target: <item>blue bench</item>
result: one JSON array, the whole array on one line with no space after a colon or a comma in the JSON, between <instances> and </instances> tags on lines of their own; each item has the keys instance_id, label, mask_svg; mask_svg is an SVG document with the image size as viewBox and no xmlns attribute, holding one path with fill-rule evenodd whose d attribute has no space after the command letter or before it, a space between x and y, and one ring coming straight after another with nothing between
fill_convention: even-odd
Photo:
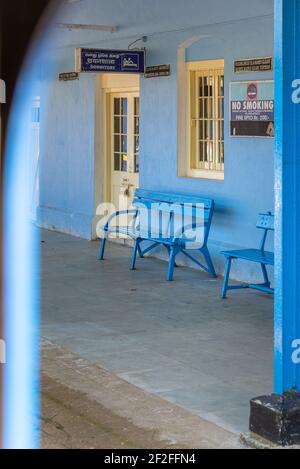
<instances>
[{"instance_id":1,"label":"blue bench","mask_svg":"<svg viewBox=\"0 0 300 469\"><path fill-rule=\"evenodd\" d=\"M110 217L102 228L104 233L101 246L100 259L104 258L106 241L110 233L117 233L131 237L134 241L130 269L135 270L137 254L142 258L159 245L165 246L169 254L169 264L167 280L172 282L176 263L176 257L180 252L213 277L217 277L207 245L214 209L214 201L202 197L155 192L138 189L135 193L132 210L117 212ZM126 226L113 225L112 221L125 215L132 218ZM205 265L194 257L194 253L199 253L203 255L205 261Z\"/></svg>"},{"instance_id":2,"label":"blue bench","mask_svg":"<svg viewBox=\"0 0 300 469\"><path fill-rule=\"evenodd\" d=\"M231 251L226 251L221 253L226 257L227 262L222 293L222 298L226 298L228 290L233 290L249 288L264 292L270 294L274 294L274 289L272 289L267 270L267 266L274 266L274 253L266 251L265 249L267 238L269 231L274 231L274 215L270 212L267 214L260 214L258 218L257 228L263 230L263 234L260 247L259 249L251 249ZM231 272L232 261L238 259L244 260L260 264L264 280L263 284L246 284L233 286L229 286L230 270Z\"/></svg>"}]
</instances>

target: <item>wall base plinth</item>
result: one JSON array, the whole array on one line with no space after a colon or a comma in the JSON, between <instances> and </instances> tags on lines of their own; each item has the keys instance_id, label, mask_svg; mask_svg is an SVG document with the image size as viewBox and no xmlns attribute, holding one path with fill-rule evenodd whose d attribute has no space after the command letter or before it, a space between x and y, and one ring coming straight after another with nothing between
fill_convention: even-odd
<instances>
[{"instance_id":1,"label":"wall base plinth","mask_svg":"<svg viewBox=\"0 0 300 469\"><path fill-rule=\"evenodd\" d=\"M294 390L281 395L274 394L269 396L259 397L251 400L250 431L255 434L277 445L284 446L300 445L300 394Z\"/></svg>"}]
</instances>

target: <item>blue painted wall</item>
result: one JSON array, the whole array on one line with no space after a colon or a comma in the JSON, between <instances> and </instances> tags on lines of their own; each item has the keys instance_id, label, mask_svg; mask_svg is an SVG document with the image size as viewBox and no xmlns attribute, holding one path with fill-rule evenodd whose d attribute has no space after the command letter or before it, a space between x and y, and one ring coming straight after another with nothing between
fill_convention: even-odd
<instances>
[{"instance_id":1,"label":"blue painted wall","mask_svg":"<svg viewBox=\"0 0 300 469\"><path fill-rule=\"evenodd\" d=\"M95 100L93 95L94 83L93 77L89 76L83 80L65 83L59 83L59 86L51 86L47 95L48 106L41 105L41 126L42 130L41 141L40 184L40 206L38 212L39 223L43 226L90 239L94 208L94 134Z\"/></svg>"},{"instance_id":2,"label":"blue painted wall","mask_svg":"<svg viewBox=\"0 0 300 469\"><path fill-rule=\"evenodd\" d=\"M273 56L273 27L271 18L257 20L246 23L213 27L204 31L212 37L200 40L187 51L187 61L225 58L225 109L227 109L225 127L225 181L216 181L177 177L177 77L176 70L177 50L172 38L162 41L151 41L151 47L148 54L148 60L150 64L171 62L174 73L170 78L155 80L141 80L141 113L143 117L141 123L141 186L147 189L166 190L201 194L214 198L216 202L216 210L211 237L211 246L216 255L215 261L219 270L223 271L223 261L218 254L220 250L235 247L251 247L259 242L261 233L255 229L257 212L274 211L274 139L256 138L233 138L229 136L229 85L231 81L238 80L273 79L273 73L267 73L236 75L233 71L234 59L249 57ZM256 278L258 267L241 264L233 268L233 277L243 278L250 273L250 278Z\"/></svg>"},{"instance_id":3,"label":"blue painted wall","mask_svg":"<svg viewBox=\"0 0 300 469\"><path fill-rule=\"evenodd\" d=\"M273 1L254 2L231 0L227 2L216 0L210 2L170 0L147 2L143 0L114 0L110 2L89 0L83 4L75 4L61 13L61 21L83 22L122 25L116 35L105 33L80 32L76 33L64 32L54 38L47 59L56 64L55 74L47 74L47 64L43 64L43 88L48 96L50 106L42 107L42 120L40 225L53 228L90 239L92 231L91 225L94 214L94 156L95 128L95 79L93 75L81 76L80 81L71 83L59 83L56 76L57 71L70 71L74 66L74 47L83 45L98 46L110 48L126 47L141 34L148 34L147 55L148 64L172 63L172 77L148 80L141 79L141 163L140 186L147 189L164 190L205 195L215 199L217 207L211 237L211 245L218 271L223 271L223 261L218 252L224 248L252 246L259 242L260 233L255 230L257 212L274 210L274 171L273 140L256 138L230 138L229 133L229 82L235 80L273 79L273 73L238 75L233 74L233 64L235 59L273 55ZM225 129L225 182L177 177L177 47L187 39L196 35L208 36L187 49L187 61L224 58L226 87L225 105L227 110ZM234 278L257 278L258 271L256 266L251 267L240 264L233 272ZM131 16L129 6L136 6ZM103 174L95 177L100 183Z\"/></svg>"}]
</instances>

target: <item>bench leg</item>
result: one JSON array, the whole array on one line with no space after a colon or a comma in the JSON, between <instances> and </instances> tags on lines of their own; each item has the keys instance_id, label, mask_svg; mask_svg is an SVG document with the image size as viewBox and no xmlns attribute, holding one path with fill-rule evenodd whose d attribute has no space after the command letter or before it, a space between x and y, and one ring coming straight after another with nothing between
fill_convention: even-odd
<instances>
[{"instance_id":1,"label":"bench leg","mask_svg":"<svg viewBox=\"0 0 300 469\"><path fill-rule=\"evenodd\" d=\"M271 284L269 279L267 269L265 265L263 264L261 264L262 271L264 279L265 285L268 287L270 287Z\"/></svg>"},{"instance_id":2,"label":"bench leg","mask_svg":"<svg viewBox=\"0 0 300 469\"><path fill-rule=\"evenodd\" d=\"M231 268L232 262L232 258L227 258L226 270L225 273L223 286L222 293L222 298L225 299L227 295L229 281Z\"/></svg>"},{"instance_id":3,"label":"bench leg","mask_svg":"<svg viewBox=\"0 0 300 469\"><path fill-rule=\"evenodd\" d=\"M168 271L167 277L167 281L173 281L174 276L175 260L179 250L174 247L171 248L170 249L170 257Z\"/></svg>"},{"instance_id":4,"label":"bench leg","mask_svg":"<svg viewBox=\"0 0 300 469\"><path fill-rule=\"evenodd\" d=\"M206 246L202 251L204 256L207 264L208 270L212 277L217 278L217 274L216 274L214 266L208 249Z\"/></svg>"},{"instance_id":5,"label":"bench leg","mask_svg":"<svg viewBox=\"0 0 300 469\"><path fill-rule=\"evenodd\" d=\"M138 243L138 250L139 256L140 258L144 258L144 255L142 250L140 246L140 243Z\"/></svg>"},{"instance_id":6,"label":"bench leg","mask_svg":"<svg viewBox=\"0 0 300 469\"><path fill-rule=\"evenodd\" d=\"M171 256L171 247L167 245L165 246L168 252L169 256ZM176 268L178 268L178 266L175 261L174 266Z\"/></svg>"},{"instance_id":7,"label":"bench leg","mask_svg":"<svg viewBox=\"0 0 300 469\"><path fill-rule=\"evenodd\" d=\"M140 240L135 240L134 245L132 252L131 263L130 270L135 270L136 260L139 249Z\"/></svg>"},{"instance_id":8,"label":"bench leg","mask_svg":"<svg viewBox=\"0 0 300 469\"><path fill-rule=\"evenodd\" d=\"M100 252L100 260L104 260L104 256L106 243L106 238L103 238L102 240Z\"/></svg>"}]
</instances>

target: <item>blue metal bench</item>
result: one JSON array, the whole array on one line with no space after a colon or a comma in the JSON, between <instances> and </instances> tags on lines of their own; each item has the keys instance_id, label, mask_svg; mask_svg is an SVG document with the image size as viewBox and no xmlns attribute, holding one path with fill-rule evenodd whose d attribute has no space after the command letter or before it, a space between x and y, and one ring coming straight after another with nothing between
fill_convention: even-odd
<instances>
[{"instance_id":1,"label":"blue metal bench","mask_svg":"<svg viewBox=\"0 0 300 469\"><path fill-rule=\"evenodd\" d=\"M274 231L274 215L270 212L267 214L260 214L258 218L257 228L263 230L263 234L261 244L259 249L251 249L231 251L226 251L221 253L227 258L227 262L222 293L222 298L226 298L228 290L233 290L249 288L264 292L270 294L274 294L274 289L272 289L267 270L267 266L274 266L274 253L266 251L265 247L269 231ZM264 283L260 284L248 284L229 286L229 281L232 261L236 259L240 259L260 264L264 280Z\"/></svg>"},{"instance_id":2,"label":"blue metal bench","mask_svg":"<svg viewBox=\"0 0 300 469\"><path fill-rule=\"evenodd\" d=\"M138 189L133 200L133 209L122 212L117 212L111 216L103 227L104 234L100 254L100 259L104 259L105 246L109 233L118 233L129 236L134 240L131 262L131 270L135 269L137 254L142 258L156 247L162 244L169 252L169 265L167 277L168 282L173 280L176 257L180 252L213 277L217 277L207 245L214 209L214 201L194 196L160 193ZM112 220L126 214L132 217L131 223L126 226L112 226ZM198 253L203 255L206 264L202 263L191 254ZM147 247L144 242L148 242Z\"/></svg>"}]
</instances>

